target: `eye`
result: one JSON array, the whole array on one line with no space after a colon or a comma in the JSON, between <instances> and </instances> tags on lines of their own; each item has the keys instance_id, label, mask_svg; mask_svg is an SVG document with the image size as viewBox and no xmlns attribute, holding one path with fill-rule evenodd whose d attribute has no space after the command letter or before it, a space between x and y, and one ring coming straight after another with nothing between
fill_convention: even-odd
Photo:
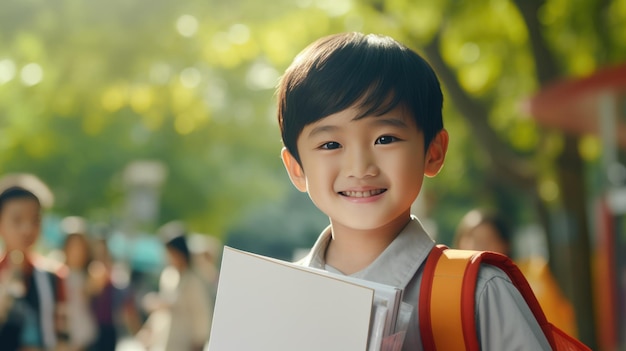
<instances>
[{"instance_id":1,"label":"eye","mask_svg":"<svg viewBox=\"0 0 626 351\"><path fill-rule=\"evenodd\" d=\"M339 143L335 142L329 142L322 144L320 147L320 149L323 149L332 150L340 148L341 146Z\"/></svg>"},{"instance_id":2,"label":"eye","mask_svg":"<svg viewBox=\"0 0 626 351\"><path fill-rule=\"evenodd\" d=\"M380 136L375 142L375 144L389 144L398 141L399 139L393 136Z\"/></svg>"}]
</instances>

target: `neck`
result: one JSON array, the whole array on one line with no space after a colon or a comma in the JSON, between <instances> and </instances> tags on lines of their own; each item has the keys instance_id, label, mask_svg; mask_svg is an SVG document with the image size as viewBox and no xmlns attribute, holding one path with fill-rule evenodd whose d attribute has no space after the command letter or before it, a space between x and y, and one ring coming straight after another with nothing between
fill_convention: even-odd
<instances>
[{"instance_id":1,"label":"neck","mask_svg":"<svg viewBox=\"0 0 626 351\"><path fill-rule=\"evenodd\" d=\"M332 238L327 249L325 256L326 263L345 274L349 275L361 271L371 264L389 245L400 233L410 220L410 215L404 215L382 227L374 229L360 230L343 226L337 223L331 223Z\"/></svg>"},{"instance_id":2,"label":"neck","mask_svg":"<svg viewBox=\"0 0 626 351\"><path fill-rule=\"evenodd\" d=\"M20 250L7 250L2 256L0 260L2 267L8 268L24 272L29 272L31 269L31 265L29 261L30 258L27 255L27 254Z\"/></svg>"}]
</instances>

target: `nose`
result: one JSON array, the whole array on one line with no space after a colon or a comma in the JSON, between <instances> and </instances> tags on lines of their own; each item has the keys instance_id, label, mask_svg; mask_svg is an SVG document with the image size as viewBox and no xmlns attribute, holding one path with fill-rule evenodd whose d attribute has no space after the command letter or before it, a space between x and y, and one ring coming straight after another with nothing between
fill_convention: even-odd
<instances>
[{"instance_id":1,"label":"nose","mask_svg":"<svg viewBox=\"0 0 626 351\"><path fill-rule=\"evenodd\" d=\"M346 152L346 156L344 160L344 170L347 177L361 178L372 177L378 175L379 169L377 165L376 158L372 151L366 148L353 148Z\"/></svg>"}]
</instances>

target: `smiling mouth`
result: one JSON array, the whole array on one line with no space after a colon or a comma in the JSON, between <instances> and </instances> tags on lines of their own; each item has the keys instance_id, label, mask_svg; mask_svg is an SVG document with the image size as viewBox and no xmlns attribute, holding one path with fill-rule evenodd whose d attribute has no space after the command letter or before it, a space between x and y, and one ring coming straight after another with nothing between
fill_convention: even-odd
<instances>
[{"instance_id":1,"label":"smiling mouth","mask_svg":"<svg viewBox=\"0 0 626 351\"><path fill-rule=\"evenodd\" d=\"M388 190L386 189L373 189L375 190L361 191L343 191L339 192L340 195L348 197L361 198L363 198L375 196L383 193Z\"/></svg>"}]
</instances>

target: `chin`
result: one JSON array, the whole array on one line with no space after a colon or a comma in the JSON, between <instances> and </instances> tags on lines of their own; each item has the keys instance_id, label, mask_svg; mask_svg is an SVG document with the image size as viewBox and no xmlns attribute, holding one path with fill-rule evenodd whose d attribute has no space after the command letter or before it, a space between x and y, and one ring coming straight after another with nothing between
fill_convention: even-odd
<instances>
[{"instance_id":1,"label":"chin","mask_svg":"<svg viewBox=\"0 0 626 351\"><path fill-rule=\"evenodd\" d=\"M375 230L385 226L387 222L381 221L374 221L370 219L372 218L368 218L368 220L363 220L363 218L357 220L342 222L347 224L350 228L357 230L361 230L365 231L370 230Z\"/></svg>"}]
</instances>

